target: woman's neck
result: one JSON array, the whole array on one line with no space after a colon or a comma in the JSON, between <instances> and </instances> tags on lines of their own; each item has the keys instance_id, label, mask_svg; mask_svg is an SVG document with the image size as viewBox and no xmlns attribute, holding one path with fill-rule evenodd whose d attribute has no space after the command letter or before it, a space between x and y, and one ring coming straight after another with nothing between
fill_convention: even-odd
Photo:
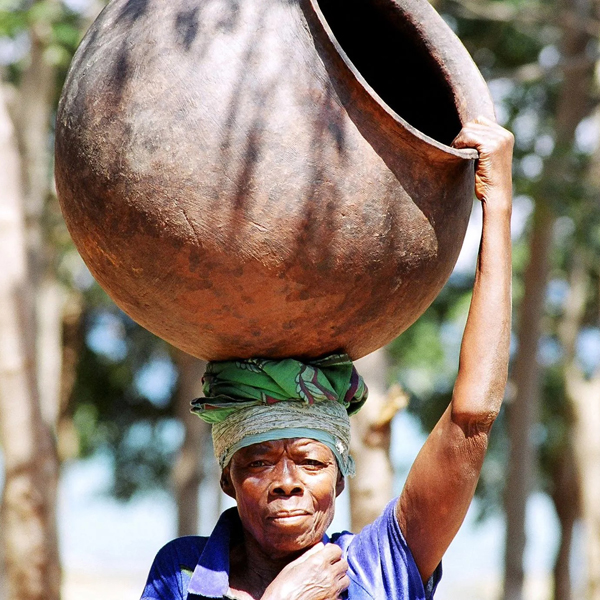
<instances>
[{"instance_id":1,"label":"woman's neck","mask_svg":"<svg viewBox=\"0 0 600 600\"><path fill-rule=\"evenodd\" d=\"M249 536L245 536L245 538L232 546L230 550L230 572L229 581L230 589L239 600L260 600L266 589L286 565L298 557L301 553L276 558L264 552L262 548Z\"/></svg>"}]
</instances>

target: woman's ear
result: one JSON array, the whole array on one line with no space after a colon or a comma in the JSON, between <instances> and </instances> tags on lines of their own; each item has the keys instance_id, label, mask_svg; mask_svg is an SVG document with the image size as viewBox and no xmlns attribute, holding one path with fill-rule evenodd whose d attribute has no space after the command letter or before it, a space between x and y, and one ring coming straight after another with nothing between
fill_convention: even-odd
<instances>
[{"instance_id":1,"label":"woman's ear","mask_svg":"<svg viewBox=\"0 0 600 600\"><path fill-rule=\"evenodd\" d=\"M338 467L336 486L336 497L338 497L342 492L345 488L345 478L341 472L339 468Z\"/></svg>"},{"instance_id":2,"label":"woman's ear","mask_svg":"<svg viewBox=\"0 0 600 600\"><path fill-rule=\"evenodd\" d=\"M223 492L227 495L234 499L236 499L235 493L235 489L232 483L230 475L230 470L229 465L221 472L220 485Z\"/></svg>"}]
</instances>

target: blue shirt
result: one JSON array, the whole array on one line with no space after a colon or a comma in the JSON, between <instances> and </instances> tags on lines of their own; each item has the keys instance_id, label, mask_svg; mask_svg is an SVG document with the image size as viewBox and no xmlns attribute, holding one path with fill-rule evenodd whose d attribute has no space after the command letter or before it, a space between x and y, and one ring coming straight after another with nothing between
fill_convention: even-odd
<instances>
[{"instance_id":1,"label":"blue shirt","mask_svg":"<svg viewBox=\"0 0 600 600\"><path fill-rule=\"evenodd\" d=\"M340 546L349 565L348 574L351 584L342 597L349 600L431 600L441 576L441 564L424 587L416 565L402 534L395 515L395 500L386 507L380 518L356 535L346 532L333 535L330 539L325 536L324 543L331 542ZM160 550L154 561L141 600L199 600L227 598L229 586L229 543L234 528L242 528L237 511L233 508L223 512L210 537L189 536L175 539Z\"/></svg>"}]
</instances>

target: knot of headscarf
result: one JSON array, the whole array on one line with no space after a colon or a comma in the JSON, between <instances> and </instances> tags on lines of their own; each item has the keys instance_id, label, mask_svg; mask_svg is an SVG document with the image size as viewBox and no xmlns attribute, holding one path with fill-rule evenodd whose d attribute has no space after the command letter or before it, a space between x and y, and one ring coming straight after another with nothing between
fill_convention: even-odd
<instances>
[{"instance_id":1,"label":"knot of headscarf","mask_svg":"<svg viewBox=\"0 0 600 600\"><path fill-rule=\"evenodd\" d=\"M358 411L366 401L368 392L362 377L358 374L350 358L345 354L334 354L323 358L304 362L294 359L275 360L258 358L227 361L217 361L208 363L203 380L204 397L196 399L192 402L192 411L208 423L220 423L235 411L253 406L270 405L288 401L302 402L309 406L324 400L338 402L343 405L350 416Z\"/></svg>"}]
</instances>

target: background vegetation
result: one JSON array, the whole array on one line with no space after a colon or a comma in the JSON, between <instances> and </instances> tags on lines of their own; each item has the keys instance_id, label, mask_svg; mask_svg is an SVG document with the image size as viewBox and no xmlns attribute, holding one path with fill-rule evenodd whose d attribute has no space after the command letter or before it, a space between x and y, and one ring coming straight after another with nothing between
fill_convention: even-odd
<instances>
[{"instance_id":1,"label":"background vegetation","mask_svg":"<svg viewBox=\"0 0 600 600\"><path fill-rule=\"evenodd\" d=\"M111 304L86 271L71 244L60 215L52 181L52 139L55 108L70 59L82 35L103 4L92 0L0 0L0 437L5 465L1 530L5 570L0 588L9 600L59 599L62 586L55 517L56 491L63 462L104 453L112 463L111 493L125 501L157 486L171 491L177 499L180 534L197 532L198 484L212 473L202 458L211 456L207 430L198 419L190 419L186 403L199 392L202 364L176 351L137 326ZM524 598L525 507L532 491L541 490L552 498L562 530L554 573L554 600L600 600L600 213L598 165L600 161L599 68L600 2L596 0L440 0L433 2L470 51L490 85L500 122L516 134L515 177L514 331L511 376L504 413L495 427L492 445L478 491L481 519L501 512L506 518L504 600ZM375 481L352 490L352 517L356 527L380 509L374 490L389 498L393 478L389 462L390 421L405 400L398 384L410 398L408 409L428 431L449 400L457 365L455 360L473 283L471 271L458 270L428 312L406 333L368 363L374 399L356 427L356 454L366 457ZM570 570L573 530L578 523L585 533L585 588L575 589Z\"/></svg>"}]
</instances>

